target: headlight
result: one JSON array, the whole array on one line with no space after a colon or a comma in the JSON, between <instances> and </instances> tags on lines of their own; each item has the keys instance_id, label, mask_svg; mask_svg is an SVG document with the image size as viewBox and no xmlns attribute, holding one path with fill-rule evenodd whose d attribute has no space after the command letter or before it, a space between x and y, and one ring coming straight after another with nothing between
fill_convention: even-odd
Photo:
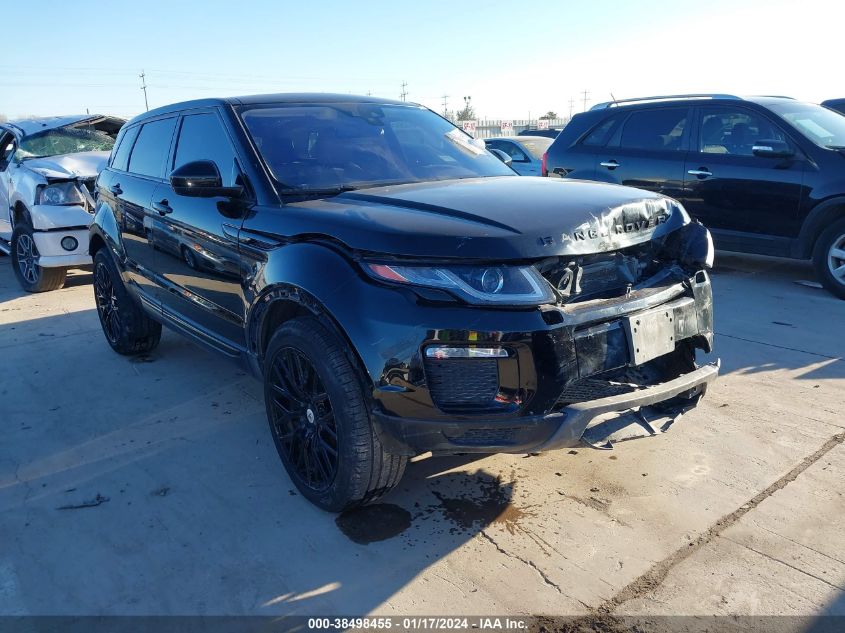
<instances>
[{"instance_id":1,"label":"headlight","mask_svg":"<svg viewBox=\"0 0 845 633\"><path fill-rule=\"evenodd\" d=\"M451 292L469 303L478 304L526 305L538 305L555 301L555 296L549 285L533 266L449 266L437 267L368 263L363 266L369 274L381 280L397 283L443 289Z\"/></svg>"},{"instance_id":2,"label":"headlight","mask_svg":"<svg viewBox=\"0 0 845 633\"><path fill-rule=\"evenodd\" d=\"M85 200L82 194L74 183L69 182L46 185L40 189L38 197L37 204L52 205L85 205Z\"/></svg>"}]
</instances>

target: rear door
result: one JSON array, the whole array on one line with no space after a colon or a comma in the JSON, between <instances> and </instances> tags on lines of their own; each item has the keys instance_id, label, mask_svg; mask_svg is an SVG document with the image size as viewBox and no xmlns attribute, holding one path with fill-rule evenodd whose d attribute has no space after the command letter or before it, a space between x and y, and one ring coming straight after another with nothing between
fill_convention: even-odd
<instances>
[{"instance_id":1,"label":"rear door","mask_svg":"<svg viewBox=\"0 0 845 633\"><path fill-rule=\"evenodd\" d=\"M151 206L154 191L163 181L168 157L177 120L176 115L147 122L140 126L131 148L127 148L128 158L125 168L122 162L124 145L134 140L129 136L131 129L123 139L113 161L113 174L108 182L102 181L102 186L114 199L119 218L121 234L126 256L126 271L128 282L136 287L146 299L159 302L161 297L161 283L156 271L156 260L151 237L154 218L158 216Z\"/></svg>"},{"instance_id":2,"label":"rear door","mask_svg":"<svg viewBox=\"0 0 845 633\"><path fill-rule=\"evenodd\" d=\"M10 240L12 231L11 220L11 214L9 194L10 186L9 166L15 147L15 139L13 134L6 129L0 128L0 239Z\"/></svg>"},{"instance_id":3,"label":"rear door","mask_svg":"<svg viewBox=\"0 0 845 633\"><path fill-rule=\"evenodd\" d=\"M682 191L684 182L684 161L688 149L690 108L686 106L666 106L632 111L616 128L604 147L598 150L596 164L596 179L639 188L677 198Z\"/></svg>"},{"instance_id":4,"label":"rear door","mask_svg":"<svg viewBox=\"0 0 845 633\"><path fill-rule=\"evenodd\" d=\"M157 210L153 224L153 238L157 246L157 268L162 274L167 291L162 300L164 310L194 332L216 344L223 343L234 348L232 354L245 346L244 324L245 306L237 238L247 202L220 197L191 197L177 195L167 181L156 187L152 202ZM168 166L168 172L190 162L210 159L217 165L224 186L231 187L242 183L233 143L220 116L214 108L186 113L181 118L172 160Z\"/></svg>"},{"instance_id":5,"label":"rear door","mask_svg":"<svg viewBox=\"0 0 845 633\"><path fill-rule=\"evenodd\" d=\"M693 150L688 154L685 173L685 191L681 199L688 211L710 228L727 232L716 236L717 246L774 254L785 254L786 242L780 238L797 237L800 227L799 211L803 186L803 176L807 163L801 151L779 124L758 110L739 105L698 107L696 131L693 140ZM796 153L790 158L763 157L754 155L753 146L764 140L785 141ZM745 246L733 244L736 240L757 242ZM730 233L741 232L749 234L744 238Z\"/></svg>"}]
</instances>

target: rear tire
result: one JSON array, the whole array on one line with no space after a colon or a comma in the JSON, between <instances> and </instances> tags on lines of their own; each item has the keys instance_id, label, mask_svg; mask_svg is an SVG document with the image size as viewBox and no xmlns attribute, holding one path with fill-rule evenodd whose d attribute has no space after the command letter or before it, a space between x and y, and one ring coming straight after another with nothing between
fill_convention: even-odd
<instances>
[{"instance_id":1,"label":"rear tire","mask_svg":"<svg viewBox=\"0 0 845 633\"><path fill-rule=\"evenodd\" d=\"M266 351L264 365L265 400L271 433L282 461L293 483L308 500L324 510L338 512L373 501L395 487L402 477L408 458L385 452L374 429L367 398L350 350L344 341L315 317L300 317L284 323L274 334Z\"/></svg>"},{"instance_id":2,"label":"rear tire","mask_svg":"<svg viewBox=\"0 0 845 633\"><path fill-rule=\"evenodd\" d=\"M46 268L39 266L36 262L39 255L33 236L34 232L32 227L25 221L16 225L13 232L11 243L11 255L14 272L22 288L28 292L46 292L62 288L66 279L66 268Z\"/></svg>"},{"instance_id":3,"label":"rear tire","mask_svg":"<svg viewBox=\"0 0 845 633\"><path fill-rule=\"evenodd\" d=\"M161 335L161 324L149 317L129 294L121 278L115 262L106 248L102 248L94 255L94 292L98 315L106 338L112 348L117 352L124 355L134 355L149 352L158 345Z\"/></svg>"},{"instance_id":4,"label":"rear tire","mask_svg":"<svg viewBox=\"0 0 845 633\"><path fill-rule=\"evenodd\" d=\"M827 290L841 299L845 299L845 217L831 224L819 237L814 248L813 262L820 281Z\"/></svg>"}]
</instances>

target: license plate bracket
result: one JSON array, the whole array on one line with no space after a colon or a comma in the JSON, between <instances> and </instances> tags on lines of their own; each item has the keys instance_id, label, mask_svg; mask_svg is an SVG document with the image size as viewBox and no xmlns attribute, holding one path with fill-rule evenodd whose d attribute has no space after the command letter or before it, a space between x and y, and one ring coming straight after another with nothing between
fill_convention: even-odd
<instances>
[{"instance_id":1,"label":"license plate bracket","mask_svg":"<svg viewBox=\"0 0 845 633\"><path fill-rule=\"evenodd\" d=\"M657 308L629 316L622 319L622 324L625 331L628 343L630 364L634 366L641 365L653 359L672 352L675 348L675 327L674 310L670 308Z\"/></svg>"}]
</instances>

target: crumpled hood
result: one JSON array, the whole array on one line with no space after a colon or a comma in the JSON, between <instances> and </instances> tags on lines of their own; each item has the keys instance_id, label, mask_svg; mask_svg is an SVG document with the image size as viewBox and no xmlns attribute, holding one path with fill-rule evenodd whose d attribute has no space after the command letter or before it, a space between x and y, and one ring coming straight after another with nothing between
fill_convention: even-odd
<instances>
[{"instance_id":1,"label":"crumpled hood","mask_svg":"<svg viewBox=\"0 0 845 633\"><path fill-rule=\"evenodd\" d=\"M27 168L40 174L49 179L63 179L79 177L83 178L96 177L106 166L110 153L106 151L81 152L42 158L32 159L24 161L23 165Z\"/></svg>"},{"instance_id":2,"label":"crumpled hood","mask_svg":"<svg viewBox=\"0 0 845 633\"><path fill-rule=\"evenodd\" d=\"M340 240L353 249L389 255L429 258L524 259L605 252L648 241L656 236L665 235L690 221L680 204L669 198L629 187L576 180L507 176L501 177L429 182L358 190L330 198L284 205L284 222L258 222L254 228L277 234L282 225L286 237L324 234Z\"/></svg>"}]
</instances>

